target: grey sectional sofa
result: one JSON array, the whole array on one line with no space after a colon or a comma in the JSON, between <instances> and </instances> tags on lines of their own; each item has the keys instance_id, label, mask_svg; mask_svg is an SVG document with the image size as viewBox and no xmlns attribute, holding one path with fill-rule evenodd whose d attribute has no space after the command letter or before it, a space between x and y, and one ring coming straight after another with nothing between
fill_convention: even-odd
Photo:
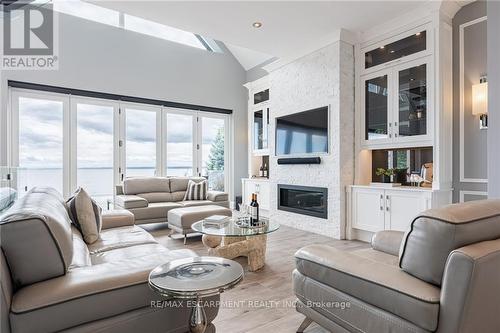
<instances>
[{"instance_id":1,"label":"grey sectional sofa","mask_svg":"<svg viewBox=\"0 0 500 333\"><path fill-rule=\"evenodd\" d=\"M152 236L141 228L134 225L133 215L126 211L110 211L103 214L101 238L90 246L84 242L80 233L70 222L65 203L59 193L49 188L35 188L23 197L0 218L1 249L0 254L1 292L0 296L1 332L34 332L38 333L59 331L70 332L161 332L177 333L188 331L190 309L184 303L180 306L151 307L157 301L165 300L153 292L148 285L148 275L153 268L174 259L196 256L194 252L184 249L171 251L156 242ZM218 309L213 302L206 307L209 323L217 316ZM215 332L214 326L210 323L209 332ZM218 296L206 300L217 301Z\"/></svg>"},{"instance_id":2,"label":"grey sectional sofa","mask_svg":"<svg viewBox=\"0 0 500 333\"><path fill-rule=\"evenodd\" d=\"M406 234L393 231L383 231L376 234L372 240L372 248L347 253L325 245L313 245L302 248L296 254L296 269L293 273L294 290L298 300L296 309L307 317L297 332L302 332L313 320L333 332L390 332L489 333L500 332L500 200L484 200L452 205L427 211L415 218Z\"/></svg>"},{"instance_id":3,"label":"grey sectional sofa","mask_svg":"<svg viewBox=\"0 0 500 333\"><path fill-rule=\"evenodd\" d=\"M202 200L184 201L184 198L188 183L190 179L196 182L204 180L206 178L198 177L134 177L125 179L122 185L117 186L116 190L115 207L128 210L134 214L135 218L136 224L140 224L160 222L167 222L167 215L169 210L177 208L207 205L219 205L225 207L229 207L228 193L216 191L208 191L208 196L207 200Z\"/></svg>"}]
</instances>

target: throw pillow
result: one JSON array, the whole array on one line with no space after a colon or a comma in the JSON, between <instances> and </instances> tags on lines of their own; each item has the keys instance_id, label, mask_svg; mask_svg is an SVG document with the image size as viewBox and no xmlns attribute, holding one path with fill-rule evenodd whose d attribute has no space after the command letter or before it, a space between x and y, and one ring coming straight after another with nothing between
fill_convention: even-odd
<instances>
[{"instance_id":1,"label":"throw pillow","mask_svg":"<svg viewBox=\"0 0 500 333\"><path fill-rule=\"evenodd\" d=\"M67 200L70 215L72 222L81 233L84 239L87 244L92 244L99 238L99 234L101 230L102 220L102 209L90 196L84 189L80 187L75 192L72 197Z\"/></svg>"},{"instance_id":2,"label":"throw pillow","mask_svg":"<svg viewBox=\"0 0 500 333\"><path fill-rule=\"evenodd\" d=\"M186 193L184 197L184 200L207 200L208 184L206 180L204 180L200 182L194 182L193 180L189 180Z\"/></svg>"}]
</instances>

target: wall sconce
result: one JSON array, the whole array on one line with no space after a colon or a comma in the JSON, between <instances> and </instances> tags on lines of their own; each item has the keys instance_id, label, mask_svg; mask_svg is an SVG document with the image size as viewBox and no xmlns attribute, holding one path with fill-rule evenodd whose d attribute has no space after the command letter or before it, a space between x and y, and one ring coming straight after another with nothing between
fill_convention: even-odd
<instances>
[{"instance_id":1,"label":"wall sconce","mask_svg":"<svg viewBox=\"0 0 500 333\"><path fill-rule=\"evenodd\" d=\"M488 129L488 84L485 76L480 78L480 83L472 86L472 115L479 115L480 129Z\"/></svg>"}]
</instances>

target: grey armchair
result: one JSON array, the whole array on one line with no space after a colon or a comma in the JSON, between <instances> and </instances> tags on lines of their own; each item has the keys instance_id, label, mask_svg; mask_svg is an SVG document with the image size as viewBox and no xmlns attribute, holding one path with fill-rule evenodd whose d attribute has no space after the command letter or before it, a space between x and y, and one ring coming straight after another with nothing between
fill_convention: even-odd
<instances>
[{"instance_id":1,"label":"grey armchair","mask_svg":"<svg viewBox=\"0 0 500 333\"><path fill-rule=\"evenodd\" d=\"M436 332L445 333L500 332L500 200L485 200L447 206L424 212L415 218L407 232L383 231L375 234L370 248L347 253L325 245L313 245L302 248L296 254L296 268L293 273L293 287L298 300L296 309L307 317L297 332L302 332L313 321L333 332Z\"/></svg>"}]
</instances>

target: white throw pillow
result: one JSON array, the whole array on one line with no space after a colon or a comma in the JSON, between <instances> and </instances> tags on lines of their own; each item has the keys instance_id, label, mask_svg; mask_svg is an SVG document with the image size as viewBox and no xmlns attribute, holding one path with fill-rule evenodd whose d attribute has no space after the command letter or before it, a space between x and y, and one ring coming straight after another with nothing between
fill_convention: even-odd
<instances>
[{"instance_id":1,"label":"white throw pillow","mask_svg":"<svg viewBox=\"0 0 500 333\"><path fill-rule=\"evenodd\" d=\"M102 209L90 196L84 189L80 187L75 192L72 197L67 200L67 204L72 222L82 234L83 238L87 244L91 244L98 240L102 224Z\"/></svg>"},{"instance_id":2,"label":"white throw pillow","mask_svg":"<svg viewBox=\"0 0 500 333\"><path fill-rule=\"evenodd\" d=\"M186 192L184 198L185 202L187 200L206 200L207 198L208 184L206 180L204 180L200 182L194 182L193 180L189 180Z\"/></svg>"}]
</instances>

